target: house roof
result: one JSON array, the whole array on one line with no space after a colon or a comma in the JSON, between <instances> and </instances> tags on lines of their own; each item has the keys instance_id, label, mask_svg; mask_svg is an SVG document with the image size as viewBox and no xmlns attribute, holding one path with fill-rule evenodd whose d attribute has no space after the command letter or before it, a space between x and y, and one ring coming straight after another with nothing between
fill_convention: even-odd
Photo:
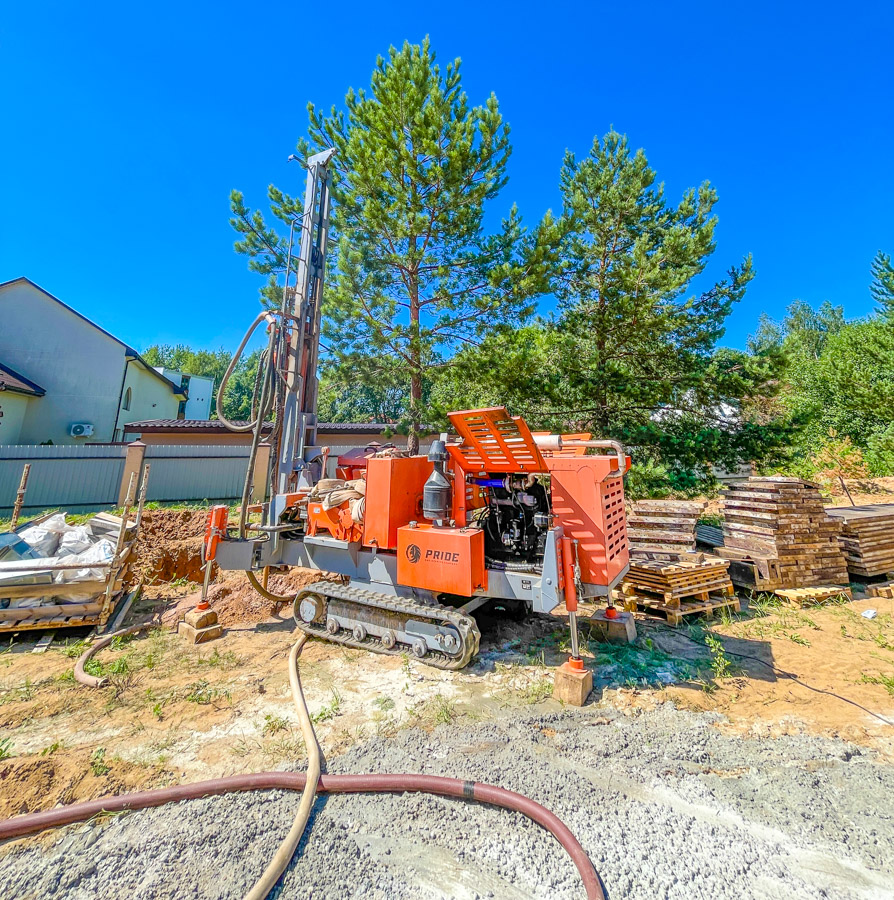
<instances>
[{"instance_id":1,"label":"house roof","mask_svg":"<svg viewBox=\"0 0 894 900\"><path fill-rule=\"evenodd\" d=\"M187 395L180 387L172 382L147 363L137 351L92 321L28 278L23 276L0 283L0 289L18 283L27 283L91 326L123 347L127 358L135 360L155 377L163 381L176 396L186 399Z\"/></svg>"},{"instance_id":2,"label":"house roof","mask_svg":"<svg viewBox=\"0 0 894 900\"><path fill-rule=\"evenodd\" d=\"M129 423L124 426L127 432L158 433L200 432L206 434L220 434L229 433L229 429L219 420L157 419ZM382 434L395 426L379 423L318 423L317 428L320 432L351 434ZM273 427L273 421L265 422L264 431L270 431ZM242 421L238 421L233 424L244 425L249 423Z\"/></svg>"},{"instance_id":3,"label":"house roof","mask_svg":"<svg viewBox=\"0 0 894 900\"><path fill-rule=\"evenodd\" d=\"M0 362L0 391L6 390L36 396L43 396L46 390Z\"/></svg>"}]
</instances>

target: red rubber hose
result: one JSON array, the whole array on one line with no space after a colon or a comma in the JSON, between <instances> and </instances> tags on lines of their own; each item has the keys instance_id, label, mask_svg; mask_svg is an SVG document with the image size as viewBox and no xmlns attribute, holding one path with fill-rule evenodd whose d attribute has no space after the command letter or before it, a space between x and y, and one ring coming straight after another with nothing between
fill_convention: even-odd
<instances>
[{"instance_id":1,"label":"red rubber hose","mask_svg":"<svg viewBox=\"0 0 894 900\"><path fill-rule=\"evenodd\" d=\"M606 900L596 870L583 848L567 826L554 814L528 797L494 786L452 778L417 774L363 774L359 775L321 775L318 788L318 793L392 793L419 792L469 799L520 812L549 831L569 854L582 879L588 900ZM305 773L267 772L226 777L185 785L109 797L11 818L0 822L0 840L8 840L52 828L87 820L100 814L156 807L168 803L234 792L275 789L301 791L305 784Z\"/></svg>"}]
</instances>

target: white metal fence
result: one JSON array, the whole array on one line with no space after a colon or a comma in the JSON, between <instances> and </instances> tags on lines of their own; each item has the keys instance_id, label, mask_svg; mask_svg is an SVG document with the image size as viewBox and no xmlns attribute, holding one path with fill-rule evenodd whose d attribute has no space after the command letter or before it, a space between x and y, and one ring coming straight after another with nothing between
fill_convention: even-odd
<instances>
[{"instance_id":1,"label":"white metal fence","mask_svg":"<svg viewBox=\"0 0 894 900\"><path fill-rule=\"evenodd\" d=\"M147 500L163 502L215 500L234 500L241 497L246 474L249 452L249 446L230 446L150 445L146 447L145 462L151 465L147 491Z\"/></svg>"},{"instance_id":2,"label":"white metal fence","mask_svg":"<svg viewBox=\"0 0 894 900\"><path fill-rule=\"evenodd\" d=\"M128 446L121 444L108 445L0 445L0 514L11 512L25 463L30 463L31 467L24 509L32 511L58 507L73 511L90 511L116 505Z\"/></svg>"}]
</instances>

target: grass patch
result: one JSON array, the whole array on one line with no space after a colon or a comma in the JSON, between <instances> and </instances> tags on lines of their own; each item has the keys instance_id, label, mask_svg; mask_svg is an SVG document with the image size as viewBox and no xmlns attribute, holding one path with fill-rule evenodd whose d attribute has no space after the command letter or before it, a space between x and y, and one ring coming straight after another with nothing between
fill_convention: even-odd
<instances>
[{"instance_id":1,"label":"grass patch","mask_svg":"<svg viewBox=\"0 0 894 900\"><path fill-rule=\"evenodd\" d=\"M319 711L311 716L312 721L315 723L325 722L335 718L340 714L341 701L341 697L337 690L332 690L330 703L322 705Z\"/></svg>"},{"instance_id":2,"label":"grass patch","mask_svg":"<svg viewBox=\"0 0 894 900\"><path fill-rule=\"evenodd\" d=\"M231 703L231 695L229 691L217 687L211 686L207 680L201 680L188 685L185 689L184 700L200 705L209 705L219 700L224 700Z\"/></svg>"},{"instance_id":3,"label":"grass patch","mask_svg":"<svg viewBox=\"0 0 894 900\"><path fill-rule=\"evenodd\" d=\"M0 760L6 759L14 756L12 749L13 745L12 738L9 737L0 739Z\"/></svg>"},{"instance_id":4,"label":"grass patch","mask_svg":"<svg viewBox=\"0 0 894 900\"><path fill-rule=\"evenodd\" d=\"M289 721L284 717L271 714L264 715L264 725L261 732L266 735L275 735L291 729Z\"/></svg>"},{"instance_id":5,"label":"grass patch","mask_svg":"<svg viewBox=\"0 0 894 900\"><path fill-rule=\"evenodd\" d=\"M894 675L879 675L871 676L863 673L861 677L861 682L871 684L884 686L889 695L894 696Z\"/></svg>"},{"instance_id":6,"label":"grass patch","mask_svg":"<svg viewBox=\"0 0 894 900\"><path fill-rule=\"evenodd\" d=\"M100 777L108 773L111 768L105 761L106 755L106 750L102 747L98 747L92 753L90 759L90 767L92 772L95 776Z\"/></svg>"}]
</instances>

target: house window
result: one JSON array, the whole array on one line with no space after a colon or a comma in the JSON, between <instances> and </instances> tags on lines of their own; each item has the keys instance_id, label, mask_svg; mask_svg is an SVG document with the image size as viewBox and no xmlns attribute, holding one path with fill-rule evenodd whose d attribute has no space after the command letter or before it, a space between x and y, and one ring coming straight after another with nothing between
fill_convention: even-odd
<instances>
[{"instance_id":1,"label":"house window","mask_svg":"<svg viewBox=\"0 0 894 900\"><path fill-rule=\"evenodd\" d=\"M132 390L129 386L125 392L122 406L123 410L128 411L131 409L132 394Z\"/></svg>"}]
</instances>

